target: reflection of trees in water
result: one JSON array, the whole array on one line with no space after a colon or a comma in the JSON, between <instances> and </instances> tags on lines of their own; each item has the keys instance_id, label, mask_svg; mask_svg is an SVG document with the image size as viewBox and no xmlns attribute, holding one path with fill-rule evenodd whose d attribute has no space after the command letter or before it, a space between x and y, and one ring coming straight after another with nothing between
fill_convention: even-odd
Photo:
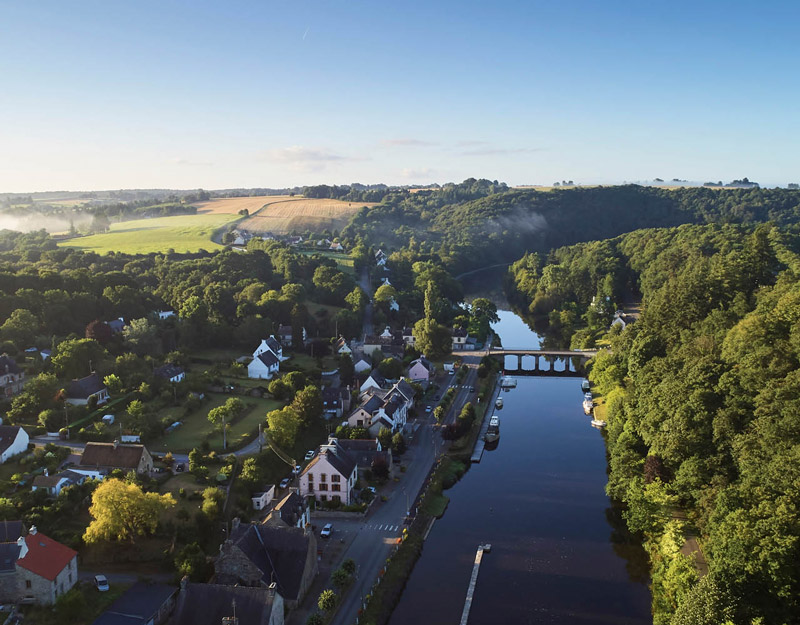
<instances>
[{"instance_id":1,"label":"reflection of trees in water","mask_svg":"<svg viewBox=\"0 0 800 625\"><path fill-rule=\"evenodd\" d=\"M611 506L605 510L606 520L611 528L610 541L616 555L624 560L629 578L632 582L646 584L650 582L648 558L639 538L629 531L622 515L624 509L623 504L612 500Z\"/></svg>"}]
</instances>

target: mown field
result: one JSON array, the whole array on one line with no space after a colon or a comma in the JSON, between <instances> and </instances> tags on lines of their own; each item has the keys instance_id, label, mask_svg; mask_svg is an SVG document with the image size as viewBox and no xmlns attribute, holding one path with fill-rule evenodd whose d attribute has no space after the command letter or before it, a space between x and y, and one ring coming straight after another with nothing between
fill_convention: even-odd
<instances>
[{"instance_id":1,"label":"mown field","mask_svg":"<svg viewBox=\"0 0 800 625\"><path fill-rule=\"evenodd\" d=\"M328 199L284 198L268 204L256 215L241 222L241 228L256 233L270 233L285 234L293 231L304 232L308 230L314 232L340 230L347 225L352 217L361 207L374 205L362 202L350 202Z\"/></svg>"},{"instance_id":2,"label":"mown field","mask_svg":"<svg viewBox=\"0 0 800 625\"><path fill-rule=\"evenodd\" d=\"M266 205L278 202L290 200L290 196L254 196L250 197L218 198L203 202L192 204L198 208L198 214L236 214L243 209L247 209L251 215L259 210Z\"/></svg>"},{"instance_id":3,"label":"mown field","mask_svg":"<svg viewBox=\"0 0 800 625\"><path fill-rule=\"evenodd\" d=\"M209 250L222 249L221 245L212 242L211 237L218 228L237 218L236 214L204 214L202 215L187 215L127 221L111 224L111 232L66 240L59 243L59 247L70 247L102 253L112 251L133 254L144 254L154 252L165 252L171 249L177 252L195 252L201 249Z\"/></svg>"}]
</instances>

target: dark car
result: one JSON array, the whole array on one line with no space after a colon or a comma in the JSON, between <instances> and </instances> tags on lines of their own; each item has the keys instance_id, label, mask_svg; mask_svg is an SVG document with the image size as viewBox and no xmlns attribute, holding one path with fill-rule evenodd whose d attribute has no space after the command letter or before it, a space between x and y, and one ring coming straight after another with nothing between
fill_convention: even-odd
<instances>
[{"instance_id":1,"label":"dark car","mask_svg":"<svg viewBox=\"0 0 800 625\"><path fill-rule=\"evenodd\" d=\"M175 470L177 472L183 472L185 469L185 465L182 463L180 463L176 465Z\"/></svg>"}]
</instances>

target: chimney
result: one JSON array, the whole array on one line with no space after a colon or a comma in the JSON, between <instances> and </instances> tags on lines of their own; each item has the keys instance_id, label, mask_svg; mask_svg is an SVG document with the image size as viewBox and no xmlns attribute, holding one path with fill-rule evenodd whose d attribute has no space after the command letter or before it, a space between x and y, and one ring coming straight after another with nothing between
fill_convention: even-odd
<instances>
[{"instance_id":1,"label":"chimney","mask_svg":"<svg viewBox=\"0 0 800 625\"><path fill-rule=\"evenodd\" d=\"M48 477L49 475L48 469L46 468L44 468L43 476Z\"/></svg>"},{"instance_id":2,"label":"chimney","mask_svg":"<svg viewBox=\"0 0 800 625\"><path fill-rule=\"evenodd\" d=\"M20 549L18 559L24 558L27 554L28 550L26 542L24 537L20 536L16 542Z\"/></svg>"},{"instance_id":3,"label":"chimney","mask_svg":"<svg viewBox=\"0 0 800 625\"><path fill-rule=\"evenodd\" d=\"M276 591L277 585L275 582L271 582L268 588L270 598L274 598Z\"/></svg>"},{"instance_id":4,"label":"chimney","mask_svg":"<svg viewBox=\"0 0 800 625\"><path fill-rule=\"evenodd\" d=\"M115 439L113 442L113 449L117 449L119 445L119 439Z\"/></svg>"},{"instance_id":5,"label":"chimney","mask_svg":"<svg viewBox=\"0 0 800 625\"><path fill-rule=\"evenodd\" d=\"M29 534L32 535L36 535L38 531L36 526L34 525L32 525L29 530Z\"/></svg>"}]
</instances>

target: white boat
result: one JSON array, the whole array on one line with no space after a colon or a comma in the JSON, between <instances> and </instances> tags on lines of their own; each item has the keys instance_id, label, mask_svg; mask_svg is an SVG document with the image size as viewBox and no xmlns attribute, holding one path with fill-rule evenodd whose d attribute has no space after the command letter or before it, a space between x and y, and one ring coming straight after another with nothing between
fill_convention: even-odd
<instances>
[{"instance_id":1,"label":"white boat","mask_svg":"<svg viewBox=\"0 0 800 625\"><path fill-rule=\"evenodd\" d=\"M587 392L585 393L584 394L584 399L590 401L593 399L593 396L591 392Z\"/></svg>"},{"instance_id":2,"label":"white boat","mask_svg":"<svg viewBox=\"0 0 800 625\"><path fill-rule=\"evenodd\" d=\"M588 379L584 379L582 382L582 386L581 387L583 392L587 392L590 391L590 383Z\"/></svg>"},{"instance_id":3,"label":"white boat","mask_svg":"<svg viewBox=\"0 0 800 625\"><path fill-rule=\"evenodd\" d=\"M603 428L607 425L606 421L597 419L592 419L590 424L594 427L599 428Z\"/></svg>"},{"instance_id":4,"label":"white boat","mask_svg":"<svg viewBox=\"0 0 800 625\"><path fill-rule=\"evenodd\" d=\"M500 379L500 386L503 388L515 388L517 385L517 380L514 378L505 376Z\"/></svg>"},{"instance_id":5,"label":"white boat","mask_svg":"<svg viewBox=\"0 0 800 625\"><path fill-rule=\"evenodd\" d=\"M586 415L591 415L593 410L593 404L592 400L586 398L583 402L583 408Z\"/></svg>"},{"instance_id":6,"label":"white boat","mask_svg":"<svg viewBox=\"0 0 800 625\"><path fill-rule=\"evenodd\" d=\"M503 406L503 400L500 396L496 399L495 406L497 409L501 409Z\"/></svg>"},{"instance_id":7,"label":"white boat","mask_svg":"<svg viewBox=\"0 0 800 625\"><path fill-rule=\"evenodd\" d=\"M499 416L493 415L490 419L489 425L486 433L484 436L484 440L488 443L496 441L499 439L500 432L499 429L500 425Z\"/></svg>"}]
</instances>

